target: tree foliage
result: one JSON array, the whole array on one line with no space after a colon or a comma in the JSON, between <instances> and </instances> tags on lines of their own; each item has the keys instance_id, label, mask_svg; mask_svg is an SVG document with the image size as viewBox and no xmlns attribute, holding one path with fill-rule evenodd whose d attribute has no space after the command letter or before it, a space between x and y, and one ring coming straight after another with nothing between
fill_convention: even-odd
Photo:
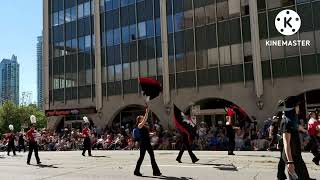
<instances>
[{"instance_id":1,"label":"tree foliage","mask_svg":"<svg viewBox=\"0 0 320 180\"><path fill-rule=\"evenodd\" d=\"M22 127L26 127L30 125L30 115L35 115L37 119L37 126L38 128L42 128L46 127L46 121L45 114L42 112L38 110L37 106L33 104L21 106L16 105L12 102L11 101L7 101L1 106L0 107L0 133L4 133L8 131L8 127L11 123L14 127L15 131L20 131Z\"/></svg>"}]
</instances>

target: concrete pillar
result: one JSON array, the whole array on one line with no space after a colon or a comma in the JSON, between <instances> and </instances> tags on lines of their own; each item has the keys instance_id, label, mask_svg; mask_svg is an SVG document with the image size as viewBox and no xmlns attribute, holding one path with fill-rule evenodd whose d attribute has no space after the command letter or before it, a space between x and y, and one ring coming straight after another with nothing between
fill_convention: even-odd
<instances>
[{"instance_id":1,"label":"concrete pillar","mask_svg":"<svg viewBox=\"0 0 320 180\"><path fill-rule=\"evenodd\" d=\"M162 69L163 77L163 95L164 105L169 105L170 101L170 92L169 73L169 64L168 59L169 61L168 52L168 41L167 22L167 17L166 0L160 0L160 11L161 31L161 37L162 53L163 65Z\"/></svg>"},{"instance_id":2,"label":"concrete pillar","mask_svg":"<svg viewBox=\"0 0 320 180\"><path fill-rule=\"evenodd\" d=\"M258 16L257 1L255 0L250 0L249 2L250 16L251 35L251 39L253 58L253 68L254 74L255 90L257 98L261 98L263 94L263 81L262 77L261 58L260 46L259 29Z\"/></svg>"},{"instance_id":3,"label":"concrete pillar","mask_svg":"<svg viewBox=\"0 0 320 180\"><path fill-rule=\"evenodd\" d=\"M102 92L102 80L101 73L102 75L101 64L101 39L100 20L100 5L99 0L94 0L94 24L95 44L95 93L96 109L99 115L101 113L102 105L102 97L103 99Z\"/></svg>"},{"instance_id":4,"label":"concrete pillar","mask_svg":"<svg viewBox=\"0 0 320 180\"><path fill-rule=\"evenodd\" d=\"M49 1L47 0L43 0L43 79L44 77L43 90L44 96L43 109L46 110L50 109L49 94L49 19Z\"/></svg>"}]
</instances>

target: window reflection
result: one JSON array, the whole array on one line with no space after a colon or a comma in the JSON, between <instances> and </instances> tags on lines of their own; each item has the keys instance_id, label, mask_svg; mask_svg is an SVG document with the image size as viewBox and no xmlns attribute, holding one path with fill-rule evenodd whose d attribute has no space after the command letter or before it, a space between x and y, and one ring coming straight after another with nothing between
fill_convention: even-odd
<instances>
[{"instance_id":1,"label":"window reflection","mask_svg":"<svg viewBox=\"0 0 320 180\"><path fill-rule=\"evenodd\" d=\"M138 25L138 32L139 38L143 38L146 37L146 23L144 22L140 22Z\"/></svg>"}]
</instances>

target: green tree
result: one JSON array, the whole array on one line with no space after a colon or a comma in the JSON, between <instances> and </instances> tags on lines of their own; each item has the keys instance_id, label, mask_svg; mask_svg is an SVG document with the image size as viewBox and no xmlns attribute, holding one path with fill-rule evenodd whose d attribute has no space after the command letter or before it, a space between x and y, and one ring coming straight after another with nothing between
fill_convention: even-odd
<instances>
[{"instance_id":1,"label":"green tree","mask_svg":"<svg viewBox=\"0 0 320 180\"><path fill-rule=\"evenodd\" d=\"M38 128L42 128L46 127L46 118L44 113L38 110L37 106L33 104L28 105L24 106L18 106L13 103L9 101L3 104L0 108L0 133L4 133L8 131L8 127L10 123L11 124L13 125L16 131L20 131L22 125L26 125L26 126L30 125L30 115L35 115L37 119L37 126Z\"/></svg>"}]
</instances>

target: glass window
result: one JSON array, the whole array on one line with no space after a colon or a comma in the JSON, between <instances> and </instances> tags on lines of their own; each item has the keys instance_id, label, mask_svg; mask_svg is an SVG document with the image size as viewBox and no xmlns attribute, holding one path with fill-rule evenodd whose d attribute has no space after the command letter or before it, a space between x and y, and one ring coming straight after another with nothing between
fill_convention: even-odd
<instances>
[{"instance_id":1,"label":"glass window","mask_svg":"<svg viewBox=\"0 0 320 180\"><path fill-rule=\"evenodd\" d=\"M174 17L175 17L175 23L174 21L175 25L175 30L176 32L184 29L184 17L183 12L179 13L176 13Z\"/></svg>"},{"instance_id":2,"label":"glass window","mask_svg":"<svg viewBox=\"0 0 320 180\"><path fill-rule=\"evenodd\" d=\"M53 12L53 26L55 26L59 25L59 12L55 12L54 14Z\"/></svg>"},{"instance_id":3,"label":"glass window","mask_svg":"<svg viewBox=\"0 0 320 180\"><path fill-rule=\"evenodd\" d=\"M297 46L287 46L286 48L285 46L286 55L287 57L299 55L299 47ZM298 34L294 34L294 35L289 36L285 36L283 37L287 40L297 40L298 38ZM265 44L264 46L266 46Z\"/></svg>"},{"instance_id":4,"label":"glass window","mask_svg":"<svg viewBox=\"0 0 320 180\"><path fill-rule=\"evenodd\" d=\"M225 10L228 9L228 1L225 1L225 0L221 2L217 2L217 17L219 21L224 20L228 18L228 13L229 15L228 11Z\"/></svg>"},{"instance_id":5,"label":"glass window","mask_svg":"<svg viewBox=\"0 0 320 180\"><path fill-rule=\"evenodd\" d=\"M134 62L131 62L131 78L137 78L139 76L139 72L138 61Z\"/></svg>"},{"instance_id":6,"label":"glass window","mask_svg":"<svg viewBox=\"0 0 320 180\"><path fill-rule=\"evenodd\" d=\"M107 11L112 10L112 0L104 0L105 2L105 10Z\"/></svg>"},{"instance_id":7,"label":"glass window","mask_svg":"<svg viewBox=\"0 0 320 180\"><path fill-rule=\"evenodd\" d=\"M106 68L108 67L102 67L102 83L106 83L107 78L106 80L107 77L107 73L106 75L107 71Z\"/></svg>"},{"instance_id":8,"label":"glass window","mask_svg":"<svg viewBox=\"0 0 320 180\"><path fill-rule=\"evenodd\" d=\"M76 49L77 47L77 39L72 39L72 48Z\"/></svg>"},{"instance_id":9,"label":"glass window","mask_svg":"<svg viewBox=\"0 0 320 180\"><path fill-rule=\"evenodd\" d=\"M310 40L310 46L301 46L301 54L306 54L315 53L315 48L314 35L313 33L315 32L302 32L304 33L300 33L300 39L303 40Z\"/></svg>"},{"instance_id":10,"label":"glass window","mask_svg":"<svg viewBox=\"0 0 320 180\"><path fill-rule=\"evenodd\" d=\"M277 59L284 58L284 47L279 47L273 46L275 47L271 47L271 55L272 59ZM272 40L270 41L275 40L281 40L284 38L280 37L276 37L269 40Z\"/></svg>"},{"instance_id":11,"label":"glass window","mask_svg":"<svg viewBox=\"0 0 320 180\"><path fill-rule=\"evenodd\" d=\"M229 5L228 3L229 7L229 17L239 17L240 15L240 1L238 0L229 0Z\"/></svg>"},{"instance_id":12,"label":"glass window","mask_svg":"<svg viewBox=\"0 0 320 180\"><path fill-rule=\"evenodd\" d=\"M215 16L216 13L215 4L211 4L207 6L205 6L206 21L209 23L214 23L216 21Z\"/></svg>"},{"instance_id":13,"label":"glass window","mask_svg":"<svg viewBox=\"0 0 320 180\"><path fill-rule=\"evenodd\" d=\"M107 38L106 36L107 40L107 46L113 46L114 45L114 41L113 36L114 38L113 34L113 30L109 30L111 31L107 31Z\"/></svg>"},{"instance_id":14,"label":"glass window","mask_svg":"<svg viewBox=\"0 0 320 180\"><path fill-rule=\"evenodd\" d=\"M87 50L91 48L91 36L89 35L90 36L85 36L85 49Z\"/></svg>"},{"instance_id":15,"label":"glass window","mask_svg":"<svg viewBox=\"0 0 320 180\"><path fill-rule=\"evenodd\" d=\"M138 25L138 30L139 38L141 38L146 37L146 23L144 22L140 22Z\"/></svg>"},{"instance_id":16,"label":"glass window","mask_svg":"<svg viewBox=\"0 0 320 180\"><path fill-rule=\"evenodd\" d=\"M100 0L100 11L103 12L105 11L105 0Z\"/></svg>"},{"instance_id":17,"label":"glass window","mask_svg":"<svg viewBox=\"0 0 320 180\"><path fill-rule=\"evenodd\" d=\"M230 50L230 46L222 46L224 47L219 47L220 59L220 65L230 65L231 63Z\"/></svg>"},{"instance_id":18,"label":"glass window","mask_svg":"<svg viewBox=\"0 0 320 180\"><path fill-rule=\"evenodd\" d=\"M86 72L86 84L92 84L92 69L87 69Z\"/></svg>"},{"instance_id":19,"label":"glass window","mask_svg":"<svg viewBox=\"0 0 320 180\"><path fill-rule=\"evenodd\" d=\"M161 34L161 27L160 18L157 18L156 21L156 36L160 36Z\"/></svg>"},{"instance_id":20,"label":"glass window","mask_svg":"<svg viewBox=\"0 0 320 180\"><path fill-rule=\"evenodd\" d=\"M83 16L85 17L90 15L90 2L86 2L85 4L84 2L84 15Z\"/></svg>"},{"instance_id":21,"label":"glass window","mask_svg":"<svg viewBox=\"0 0 320 180\"><path fill-rule=\"evenodd\" d=\"M124 26L123 28L122 26L122 42L124 43L128 43L130 38L129 29L129 27L128 26Z\"/></svg>"},{"instance_id":22,"label":"glass window","mask_svg":"<svg viewBox=\"0 0 320 180\"><path fill-rule=\"evenodd\" d=\"M115 74L114 66L108 66L108 82L113 82L114 80L114 75L115 77L114 72Z\"/></svg>"},{"instance_id":23,"label":"glass window","mask_svg":"<svg viewBox=\"0 0 320 180\"><path fill-rule=\"evenodd\" d=\"M182 72L186 71L186 63L184 53L178 53L180 54L176 54L176 72Z\"/></svg>"},{"instance_id":24,"label":"glass window","mask_svg":"<svg viewBox=\"0 0 320 180\"><path fill-rule=\"evenodd\" d=\"M247 62L252 61L252 47L251 42L247 42L243 44L244 52L244 61Z\"/></svg>"},{"instance_id":25,"label":"glass window","mask_svg":"<svg viewBox=\"0 0 320 180\"><path fill-rule=\"evenodd\" d=\"M318 30L316 31L315 32L316 45L318 53L320 53L320 31Z\"/></svg>"},{"instance_id":26,"label":"glass window","mask_svg":"<svg viewBox=\"0 0 320 180\"><path fill-rule=\"evenodd\" d=\"M79 37L79 50L81 51L85 49L85 38L83 37Z\"/></svg>"},{"instance_id":27,"label":"glass window","mask_svg":"<svg viewBox=\"0 0 320 180\"><path fill-rule=\"evenodd\" d=\"M148 76L148 65L146 60L142 61L140 61L140 73L142 77L144 77Z\"/></svg>"},{"instance_id":28,"label":"glass window","mask_svg":"<svg viewBox=\"0 0 320 180\"><path fill-rule=\"evenodd\" d=\"M78 17L79 19L83 17L84 16L83 5L84 4L79 4L78 7Z\"/></svg>"},{"instance_id":29,"label":"glass window","mask_svg":"<svg viewBox=\"0 0 320 180\"><path fill-rule=\"evenodd\" d=\"M294 0L267 0L268 8L268 9L277 8L279 7L292 5L294 4Z\"/></svg>"},{"instance_id":30,"label":"glass window","mask_svg":"<svg viewBox=\"0 0 320 180\"><path fill-rule=\"evenodd\" d=\"M202 69L207 67L208 57L208 51L206 50L201 50L203 51L198 51L197 56L197 69Z\"/></svg>"},{"instance_id":31,"label":"glass window","mask_svg":"<svg viewBox=\"0 0 320 180\"><path fill-rule=\"evenodd\" d=\"M72 7L70 11L71 15L71 21L75 21L77 18L76 6Z\"/></svg>"},{"instance_id":32,"label":"glass window","mask_svg":"<svg viewBox=\"0 0 320 180\"><path fill-rule=\"evenodd\" d=\"M184 13L184 25L186 29L188 28L192 28L193 26L193 10L189 10L185 12Z\"/></svg>"},{"instance_id":33,"label":"glass window","mask_svg":"<svg viewBox=\"0 0 320 180\"><path fill-rule=\"evenodd\" d=\"M266 45L266 40L264 39L265 40L260 40L260 45L261 59L264 60L269 60L269 48L271 47L267 46Z\"/></svg>"},{"instance_id":34,"label":"glass window","mask_svg":"<svg viewBox=\"0 0 320 180\"><path fill-rule=\"evenodd\" d=\"M121 81L122 73L122 66L123 65L119 64L115 66L115 81Z\"/></svg>"},{"instance_id":35,"label":"glass window","mask_svg":"<svg viewBox=\"0 0 320 180\"><path fill-rule=\"evenodd\" d=\"M195 11L195 20L196 26L201 26L206 24L205 9L204 7L199 7L201 8L196 8Z\"/></svg>"},{"instance_id":36,"label":"glass window","mask_svg":"<svg viewBox=\"0 0 320 180\"><path fill-rule=\"evenodd\" d=\"M118 9L120 5L120 0L113 0L113 9Z\"/></svg>"},{"instance_id":37,"label":"glass window","mask_svg":"<svg viewBox=\"0 0 320 180\"><path fill-rule=\"evenodd\" d=\"M234 44L232 45L231 46L231 50L232 64L239 64L243 63L242 56L242 49L240 44Z\"/></svg>"},{"instance_id":38,"label":"glass window","mask_svg":"<svg viewBox=\"0 0 320 180\"><path fill-rule=\"evenodd\" d=\"M66 11L65 14L65 21L66 23L71 22L71 9L70 8L65 10Z\"/></svg>"},{"instance_id":39,"label":"glass window","mask_svg":"<svg viewBox=\"0 0 320 180\"><path fill-rule=\"evenodd\" d=\"M149 66L148 70L149 68L149 76L156 76L157 75L156 68L157 68L156 61L155 59L150 59L148 63L148 68Z\"/></svg>"},{"instance_id":40,"label":"glass window","mask_svg":"<svg viewBox=\"0 0 320 180\"><path fill-rule=\"evenodd\" d=\"M127 1L129 0L121 0L121 7L127 6L129 2Z\"/></svg>"},{"instance_id":41,"label":"glass window","mask_svg":"<svg viewBox=\"0 0 320 180\"><path fill-rule=\"evenodd\" d=\"M154 24L153 20L149 20L148 22L147 20L146 29L146 36L149 37L153 37L154 35Z\"/></svg>"},{"instance_id":42,"label":"glass window","mask_svg":"<svg viewBox=\"0 0 320 180\"><path fill-rule=\"evenodd\" d=\"M136 24L132 24L134 25L130 25L129 31L130 35L130 41L133 41L137 39L136 26Z\"/></svg>"},{"instance_id":43,"label":"glass window","mask_svg":"<svg viewBox=\"0 0 320 180\"><path fill-rule=\"evenodd\" d=\"M120 28L116 28L118 29L114 29L114 34L113 35L114 39L114 43L115 45L120 44L120 38L121 40L120 34L121 36Z\"/></svg>"},{"instance_id":44,"label":"glass window","mask_svg":"<svg viewBox=\"0 0 320 180\"><path fill-rule=\"evenodd\" d=\"M193 70L195 70L195 59L194 52L187 52L185 56L187 68L188 71Z\"/></svg>"},{"instance_id":45,"label":"glass window","mask_svg":"<svg viewBox=\"0 0 320 180\"><path fill-rule=\"evenodd\" d=\"M218 65L219 59L218 48L210 48L212 49L208 49L208 65L209 69L211 67L216 67Z\"/></svg>"},{"instance_id":46,"label":"glass window","mask_svg":"<svg viewBox=\"0 0 320 180\"><path fill-rule=\"evenodd\" d=\"M94 0L93 0L90 2L91 8L91 15L94 15Z\"/></svg>"},{"instance_id":47,"label":"glass window","mask_svg":"<svg viewBox=\"0 0 320 180\"><path fill-rule=\"evenodd\" d=\"M242 15L248 15L249 13L249 0L241 0L241 11ZM259 10L259 5L261 1L258 1L258 8ZM265 2L262 2L263 6L265 6Z\"/></svg>"},{"instance_id":48,"label":"glass window","mask_svg":"<svg viewBox=\"0 0 320 180\"><path fill-rule=\"evenodd\" d=\"M161 75L162 75L162 72L163 60L162 58L157 58L157 64L158 74Z\"/></svg>"},{"instance_id":49,"label":"glass window","mask_svg":"<svg viewBox=\"0 0 320 180\"><path fill-rule=\"evenodd\" d=\"M59 25L64 23L64 11L63 10L59 12Z\"/></svg>"},{"instance_id":50,"label":"glass window","mask_svg":"<svg viewBox=\"0 0 320 180\"><path fill-rule=\"evenodd\" d=\"M130 78L130 64L128 63L124 63L123 66L123 77L124 75L123 79L125 80L129 80Z\"/></svg>"},{"instance_id":51,"label":"glass window","mask_svg":"<svg viewBox=\"0 0 320 180\"><path fill-rule=\"evenodd\" d=\"M167 24L168 28L166 29L168 29L168 33L172 33L173 31L173 20L172 15L168 15L170 16L167 16Z\"/></svg>"}]
</instances>

